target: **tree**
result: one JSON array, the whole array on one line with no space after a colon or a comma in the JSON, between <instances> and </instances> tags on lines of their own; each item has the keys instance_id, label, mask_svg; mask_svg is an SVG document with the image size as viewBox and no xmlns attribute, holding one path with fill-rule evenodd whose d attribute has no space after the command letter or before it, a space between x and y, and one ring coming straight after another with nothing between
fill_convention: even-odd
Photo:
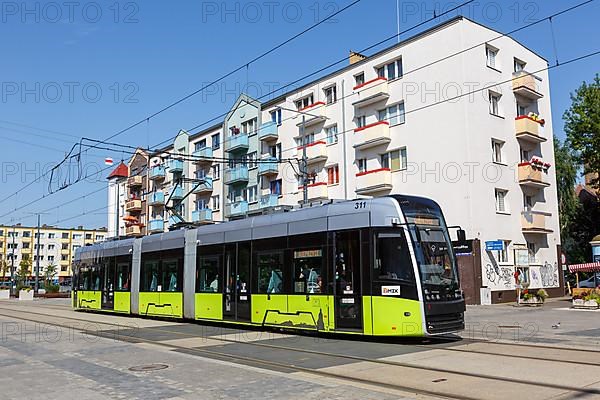
<instances>
[{"instance_id":1,"label":"tree","mask_svg":"<svg viewBox=\"0 0 600 400\"><path fill-rule=\"evenodd\" d=\"M10 270L10 266L4 259L0 259L0 272L2 280L3 283L4 281L4 280L8 272L9 274Z\"/></svg>"},{"instance_id":2,"label":"tree","mask_svg":"<svg viewBox=\"0 0 600 400\"><path fill-rule=\"evenodd\" d=\"M16 273L17 287L18 288L24 286L31 273L31 261L27 258L23 258L21 262L19 264L19 268Z\"/></svg>"},{"instance_id":3,"label":"tree","mask_svg":"<svg viewBox=\"0 0 600 400\"><path fill-rule=\"evenodd\" d=\"M584 167L584 173L593 175L593 179L591 183L596 189L600 188L600 114L600 77L597 73L592 83L588 84L584 81L574 94L570 94L572 103L569 109L564 113L563 118L565 122L565 130L568 140L572 145L573 149L577 151L578 159Z\"/></svg>"},{"instance_id":4,"label":"tree","mask_svg":"<svg viewBox=\"0 0 600 400\"><path fill-rule=\"evenodd\" d=\"M54 284L53 282L55 277L57 273L57 266L53 263L52 263L48 265L44 271L44 287L48 293L58 292L59 288L59 286Z\"/></svg>"}]
</instances>

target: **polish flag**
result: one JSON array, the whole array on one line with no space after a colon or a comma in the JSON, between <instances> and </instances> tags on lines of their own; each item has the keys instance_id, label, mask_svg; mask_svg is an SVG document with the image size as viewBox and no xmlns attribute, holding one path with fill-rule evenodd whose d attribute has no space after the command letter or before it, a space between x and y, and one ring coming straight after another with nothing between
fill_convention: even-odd
<instances>
[{"instance_id":1,"label":"polish flag","mask_svg":"<svg viewBox=\"0 0 600 400\"><path fill-rule=\"evenodd\" d=\"M109 166L113 165L114 162L112 158L108 157L106 158L105 159L105 165Z\"/></svg>"}]
</instances>

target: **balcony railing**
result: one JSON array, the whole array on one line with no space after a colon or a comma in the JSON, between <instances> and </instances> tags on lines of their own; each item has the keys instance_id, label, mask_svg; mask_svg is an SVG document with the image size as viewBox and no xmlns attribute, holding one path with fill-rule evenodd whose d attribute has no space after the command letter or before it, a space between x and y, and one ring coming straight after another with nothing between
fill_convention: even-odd
<instances>
[{"instance_id":1,"label":"balcony railing","mask_svg":"<svg viewBox=\"0 0 600 400\"><path fill-rule=\"evenodd\" d=\"M389 98L388 83L387 79L383 77L379 77L352 88L357 96L357 100L352 104L356 107L362 107L379 102L387 100Z\"/></svg>"},{"instance_id":2,"label":"balcony railing","mask_svg":"<svg viewBox=\"0 0 600 400\"><path fill-rule=\"evenodd\" d=\"M150 169L149 178L153 180L157 180L164 179L166 171L164 166L160 165L159 166L155 166Z\"/></svg>"},{"instance_id":3,"label":"balcony railing","mask_svg":"<svg viewBox=\"0 0 600 400\"><path fill-rule=\"evenodd\" d=\"M259 205L260 208L277 207L279 203L279 195L275 194L270 194L263 196L260 198Z\"/></svg>"},{"instance_id":4,"label":"balcony railing","mask_svg":"<svg viewBox=\"0 0 600 400\"><path fill-rule=\"evenodd\" d=\"M300 156L302 156L304 147L306 147L307 159L308 163L314 163L327 160L327 147L326 142L322 141L315 141L317 142L310 143L304 146L298 146L298 152Z\"/></svg>"},{"instance_id":5,"label":"balcony railing","mask_svg":"<svg viewBox=\"0 0 600 400\"><path fill-rule=\"evenodd\" d=\"M392 176L390 168L381 168L375 170L367 171L356 174L356 181L357 183L356 194L371 194L384 191L388 191L392 189Z\"/></svg>"},{"instance_id":6,"label":"balcony railing","mask_svg":"<svg viewBox=\"0 0 600 400\"><path fill-rule=\"evenodd\" d=\"M205 181L203 183L199 183L197 182L193 184L195 187L193 191L193 193L197 194L204 193L208 193L213 191L213 181L212 177L207 176L202 178L197 178L197 179Z\"/></svg>"},{"instance_id":7,"label":"balcony railing","mask_svg":"<svg viewBox=\"0 0 600 400\"><path fill-rule=\"evenodd\" d=\"M141 235L141 227L138 225L132 225L126 227L126 235L129 236L137 236Z\"/></svg>"},{"instance_id":8,"label":"balcony railing","mask_svg":"<svg viewBox=\"0 0 600 400\"><path fill-rule=\"evenodd\" d=\"M149 233L150 232L163 232L164 230L164 220L160 219L155 219L157 220L150 220L148 226Z\"/></svg>"},{"instance_id":9,"label":"balcony railing","mask_svg":"<svg viewBox=\"0 0 600 400\"><path fill-rule=\"evenodd\" d=\"M182 160L171 160L169 164L169 172L174 173L182 173L184 168L184 164Z\"/></svg>"},{"instance_id":10,"label":"balcony railing","mask_svg":"<svg viewBox=\"0 0 600 400\"><path fill-rule=\"evenodd\" d=\"M183 190L181 186L177 186L175 187L171 187L170 192L170 199L173 200L179 200L183 198Z\"/></svg>"},{"instance_id":11,"label":"balcony railing","mask_svg":"<svg viewBox=\"0 0 600 400\"><path fill-rule=\"evenodd\" d=\"M316 102L316 103L298 110L299 112L295 114L294 118L299 119L297 123L298 128L303 124L302 120L304 116L304 126L307 127L315 125L323 122L327 119L326 116L326 104L323 102Z\"/></svg>"},{"instance_id":12,"label":"balcony railing","mask_svg":"<svg viewBox=\"0 0 600 400\"><path fill-rule=\"evenodd\" d=\"M277 158L271 157L270 157L266 159L261 159L258 164L258 173L261 175L274 175L278 174L278 162Z\"/></svg>"},{"instance_id":13,"label":"balcony railing","mask_svg":"<svg viewBox=\"0 0 600 400\"><path fill-rule=\"evenodd\" d=\"M248 167L243 165L239 165L232 168L226 169L224 176L224 184L232 184L242 182L247 182L249 179Z\"/></svg>"},{"instance_id":14,"label":"balcony railing","mask_svg":"<svg viewBox=\"0 0 600 400\"><path fill-rule=\"evenodd\" d=\"M278 126L276 122L272 121L265 123L260 127L258 135L259 140L269 141L273 140L277 140L278 136Z\"/></svg>"},{"instance_id":15,"label":"balcony railing","mask_svg":"<svg viewBox=\"0 0 600 400\"><path fill-rule=\"evenodd\" d=\"M130 176L127 181L127 185L131 187L138 187L142 185L143 180L142 176Z\"/></svg>"},{"instance_id":16,"label":"balcony railing","mask_svg":"<svg viewBox=\"0 0 600 400\"><path fill-rule=\"evenodd\" d=\"M354 132L355 143L354 147L360 149L365 149L389 143L391 140L389 122L385 121L380 121L355 129Z\"/></svg>"},{"instance_id":17,"label":"balcony railing","mask_svg":"<svg viewBox=\"0 0 600 400\"><path fill-rule=\"evenodd\" d=\"M192 222L197 223L209 223L213 222L212 215L212 210L207 208L203 208L205 209L196 210L192 212Z\"/></svg>"},{"instance_id":18,"label":"balcony railing","mask_svg":"<svg viewBox=\"0 0 600 400\"><path fill-rule=\"evenodd\" d=\"M168 222L169 222L169 226L171 226L184 222L180 217L173 215L171 217L170 215Z\"/></svg>"},{"instance_id":19,"label":"balcony railing","mask_svg":"<svg viewBox=\"0 0 600 400\"><path fill-rule=\"evenodd\" d=\"M308 196L308 200L327 199L328 197L328 188L327 183L323 182L316 182L318 183L309 184L307 188ZM303 192L303 187L302 185L298 187L301 196Z\"/></svg>"},{"instance_id":20,"label":"balcony railing","mask_svg":"<svg viewBox=\"0 0 600 400\"><path fill-rule=\"evenodd\" d=\"M142 207L142 201L138 199L133 199L135 200L130 200L126 202L125 206L125 210L129 212L137 212L141 211Z\"/></svg>"},{"instance_id":21,"label":"balcony railing","mask_svg":"<svg viewBox=\"0 0 600 400\"><path fill-rule=\"evenodd\" d=\"M528 116L520 116L515 119L515 124L516 138L524 140L530 142L536 143L545 142L547 139L540 135L541 127L544 121L542 120L536 120Z\"/></svg>"},{"instance_id":22,"label":"balcony railing","mask_svg":"<svg viewBox=\"0 0 600 400\"><path fill-rule=\"evenodd\" d=\"M552 230L546 227L546 220L552 215L549 213L538 211L524 211L521 218L522 224L522 229L523 233L538 234L545 234L552 233Z\"/></svg>"},{"instance_id":23,"label":"balcony railing","mask_svg":"<svg viewBox=\"0 0 600 400\"><path fill-rule=\"evenodd\" d=\"M249 138L247 134L236 134L238 135L233 135L226 137L224 145L226 152L231 152L239 150L247 150L249 147Z\"/></svg>"},{"instance_id":24,"label":"balcony railing","mask_svg":"<svg viewBox=\"0 0 600 400\"><path fill-rule=\"evenodd\" d=\"M148 198L148 204L151 206L160 206L165 204L165 196L163 192L161 191L157 191L159 192L154 192L149 195Z\"/></svg>"},{"instance_id":25,"label":"balcony railing","mask_svg":"<svg viewBox=\"0 0 600 400\"><path fill-rule=\"evenodd\" d=\"M519 71L514 73L513 74L513 92L519 95L532 100L537 100L543 97L543 94L541 93L540 84L541 80L535 76L525 71Z\"/></svg>"},{"instance_id":26,"label":"balcony railing","mask_svg":"<svg viewBox=\"0 0 600 400\"><path fill-rule=\"evenodd\" d=\"M239 201L232 203L226 205L225 210L226 215L232 217L244 215L248 213L248 203L249 202L241 200L243 201Z\"/></svg>"},{"instance_id":27,"label":"balcony railing","mask_svg":"<svg viewBox=\"0 0 600 400\"><path fill-rule=\"evenodd\" d=\"M214 150L210 147L204 147L202 148L197 150L193 152L193 157L195 162L200 164L203 163L212 163L213 151Z\"/></svg>"},{"instance_id":28,"label":"balcony railing","mask_svg":"<svg viewBox=\"0 0 600 400\"><path fill-rule=\"evenodd\" d=\"M531 187L536 188L543 188L551 185L548 180L547 172L543 166L538 166L534 165L529 162L524 162L519 164L518 165L518 176L519 184L523 186Z\"/></svg>"}]
</instances>

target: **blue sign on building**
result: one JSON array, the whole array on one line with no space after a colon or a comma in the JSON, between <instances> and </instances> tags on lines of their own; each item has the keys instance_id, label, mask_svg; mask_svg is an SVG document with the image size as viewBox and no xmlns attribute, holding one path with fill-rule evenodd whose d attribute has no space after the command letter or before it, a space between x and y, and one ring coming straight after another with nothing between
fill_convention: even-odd
<instances>
[{"instance_id":1,"label":"blue sign on building","mask_svg":"<svg viewBox=\"0 0 600 400\"><path fill-rule=\"evenodd\" d=\"M500 240L496 240L494 241L486 241L485 243L486 247L486 251L500 251L504 250L504 241Z\"/></svg>"}]
</instances>

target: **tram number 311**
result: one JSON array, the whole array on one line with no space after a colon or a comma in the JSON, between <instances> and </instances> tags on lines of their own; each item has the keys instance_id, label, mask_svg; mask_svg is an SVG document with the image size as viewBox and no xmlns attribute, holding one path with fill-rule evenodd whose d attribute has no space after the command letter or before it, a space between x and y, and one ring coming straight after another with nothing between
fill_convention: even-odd
<instances>
[{"instance_id":1,"label":"tram number 311","mask_svg":"<svg viewBox=\"0 0 600 400\"><path fill-rule=\"evenodd\" d=\"M356 202L354 208L357 209L362 209L366 208L367 203L365 202Z\"/></svg>"}]
</instances>

